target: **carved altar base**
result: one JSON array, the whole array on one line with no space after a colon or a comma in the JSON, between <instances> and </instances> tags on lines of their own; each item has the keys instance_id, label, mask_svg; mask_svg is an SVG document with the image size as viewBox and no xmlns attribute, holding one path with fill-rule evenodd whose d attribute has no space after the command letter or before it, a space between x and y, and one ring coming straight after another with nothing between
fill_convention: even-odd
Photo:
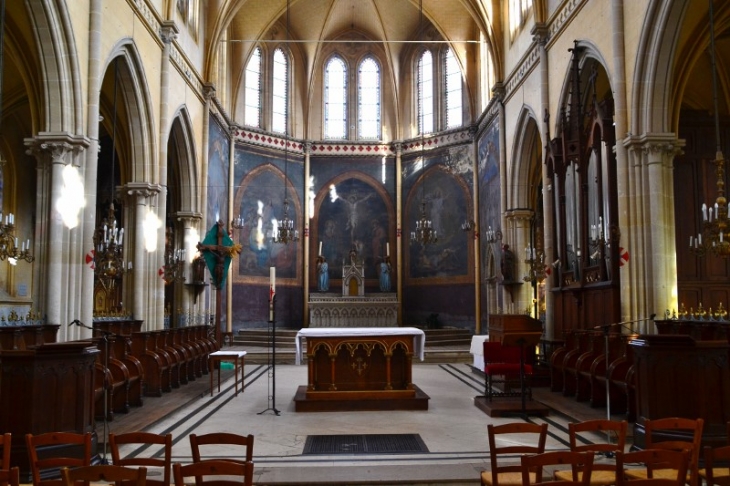
<instances>
[{"instance_id":1,"label":"carved altar base","mask_svg":"<svg viewBox=\"0 0 730 486\"><path fill-rule=\"evenodd\" d=\"M334 293L330 294L311 294L309 301L309 327L392 327L397 326L398 302L396 293L382 293L365 296L342 296Z\"/></svg>"}]
</instances>

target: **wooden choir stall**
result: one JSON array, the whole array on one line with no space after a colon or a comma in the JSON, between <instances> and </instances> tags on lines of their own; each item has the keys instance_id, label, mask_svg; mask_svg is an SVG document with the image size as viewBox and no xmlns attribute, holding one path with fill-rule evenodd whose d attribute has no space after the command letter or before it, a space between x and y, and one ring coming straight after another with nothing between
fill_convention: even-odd
<instances>
[{"instance_id":1,"label":"wooden choir stall","mask_svg":"<svg viewBox=\"0 0 730 486\"><path fill-rule=\"evenodd\" d=\"M422 330L410 327L385 327L381 328L304 328L296 336L296 364L301 364L303 357L303 343L306 339L306 354L308 369L308 385L299 387L294 398L296 411L390 410L427 410L429 397L412 382L412 360L415 355L422 361L424 357L425 334Z\"/></svg>"}]
</instances>

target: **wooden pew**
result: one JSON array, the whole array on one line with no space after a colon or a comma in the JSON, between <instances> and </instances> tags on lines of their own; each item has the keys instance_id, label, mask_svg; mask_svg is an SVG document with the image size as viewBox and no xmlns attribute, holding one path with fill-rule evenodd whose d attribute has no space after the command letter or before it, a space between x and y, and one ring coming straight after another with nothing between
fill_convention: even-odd
<instances>
[{"instance_id":1,"label":"wooden pew","mask_svg":"<svg viewBox=\"0 0 730 486\"><path fill-rule=\"evenodd\" d=\"M605 350L605 337L603 331L598 330L589 332L587 345L588 349L580 355L576 361L575 366L570 372L574 375L576 386L575 397L577 401L587 401L590 397L590 371L594 361L598 358L604 356Z\"/></svg>"},{"instance_id":2,"label":"wooden pew","mask_svg":"<svg viewBox=\"0 0 730 486\"><path fill-rule=\"evenodd\" d=\"M575 368L578 358L589 349L589 344L591 341L593 331L575 331L575 347L566 353L562 363L563 379L563 395L568 396L575 396L577 385L575 373Z\"/></svg>"},{"instance_id":3,"label":"wooden pew","mask_svg":"<svg viewBox=\"0 0 730 486\"><path fill-rule=\"evenodd\" d=\"M132 341L132 355L138 359L143 366L145 379L145 395L150 396L161 396L164 391L170 391L170 372L167 360L154 350L154 345L155 337L148 332L133 332L131 337Z\"/></svg>"},{"instance_id":4,"label":"wooden pew","mask_svg":"<svg viewBox=\"0 0 730 486\"><path fill-rule=\"evenodd\" d=\"M157 330L153 331L148 331L155 336L154 350L162 355L167 359L170 370L170 388L179 388L181 383L181 372L180 374L181 359L176 350L168 346L166 342L166 330Z\"/></svg>"},{"instance_id":5,"label":"wooden pew","mask_svg":"<svg viewBox=\"0 0 730 486\"><path fill-rule=\"evenodd\" d=\"M589 372L590 394L589 400L592 407L606 407L606 369L610 367L616 360L624 355L626 342L629 337L615 332L608 333L608 359L606 359L605 351L593 361ZM611 397L612 411L613 409L614 397Z\"/></svg>"},{"instance_id":6,"label":"wooden pew","mask_svg":"<svg viewBox=\"0 0 730 486\"><path fill-rule=\"evenodd\" d=\"M562 392L564 384L563 375L563 363L566 354L574 348L576 344L576 338L574 330L566 330L564 333L564 341L563 345L555 349L549 358L551 378L551 391L558 392Z\"/></svg>"}]
</instances>

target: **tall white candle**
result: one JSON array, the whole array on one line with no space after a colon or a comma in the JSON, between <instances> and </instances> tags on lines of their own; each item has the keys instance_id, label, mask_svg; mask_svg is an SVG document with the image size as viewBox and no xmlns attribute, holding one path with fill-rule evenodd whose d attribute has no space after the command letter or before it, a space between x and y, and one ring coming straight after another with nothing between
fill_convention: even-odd
<instances>
[{"instance_id":1,"label":"tall white candle","mask_svg":"<svg viewBox=\"0 0 730 486\"><path fill-rule=\"evenodd\" d=\"M271 291L274 292L275 292L275 267L270 267L270 283Z\"/></svg>"},{"instance_id":2,"label":"tall white candle","mask_svg":"<svg viewBox=\"0 0 730 486\"><path fill-rule=\"evenodd\" d=\"M318 255L322 256L322 241L320 241L319 244L319 248Z\"/></svg>"},{"instance_id":3,"label":"tall white candle","mask_svg":"<svg viewBox=\"0 0 730 486\"><path fill-rule=\"evenodd\" d=\"M389 246L389 242L386 242L386 256L390 256Z\"/></svg>"}]
</instances>

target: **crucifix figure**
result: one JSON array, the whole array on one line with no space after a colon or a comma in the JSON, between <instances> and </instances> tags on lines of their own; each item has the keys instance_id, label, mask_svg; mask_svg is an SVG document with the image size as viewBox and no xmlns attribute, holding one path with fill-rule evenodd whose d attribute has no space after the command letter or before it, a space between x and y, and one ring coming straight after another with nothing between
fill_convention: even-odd
<instances>
[{"instance_id":1,"label":"crucifix figure","mask_svg":"<svg viewBox=\"0 0 730 486\"><path fill-rule=\"evenodd\" d=\"M228 233L224 229L222 221L219 221L211 227L202 243L200 241L196 246L197 250L201 253L213 278L213 284L216 289L216 297L215 338L219 346L221 345L221 330L220 326L221 304L221 292L232 257L240 253L242 248L240 244L235 244Z\"/></svg>"}]
</instances>

